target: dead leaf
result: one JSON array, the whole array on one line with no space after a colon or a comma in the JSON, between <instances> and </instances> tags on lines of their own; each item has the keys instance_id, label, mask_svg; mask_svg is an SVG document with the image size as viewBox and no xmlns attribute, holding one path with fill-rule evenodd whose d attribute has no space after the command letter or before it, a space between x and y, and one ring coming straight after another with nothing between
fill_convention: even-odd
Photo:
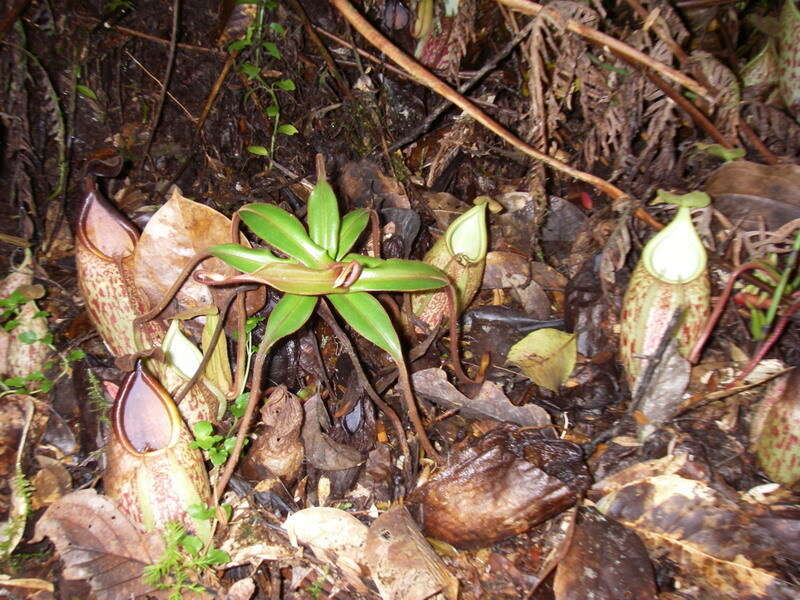
<instances>
[{"instance_id":1,"label":"dead leaf","mask_svg":"<svg viewBox=\"0 0 800 600\"><path fill-rule=\"evenodd\" d=\"M349 469L357 466L364 462L364 458L358 451L351 447L335 441L325 433L323 429L328 429L331 425L329 417L319 394L316 394L304 402L305 420L302 429L302 435L308 463L321 470L328 470L332 471Z\"/></svg>"},{"instance_id":2,"label":"dead leaf","mask_svg":"<svg viewBox=\"0 0 800 600\"><path fill-rule=\"evenodd\" d=\"M639 426L639 439L643 440L657 429L664 423L676 415L680 409L682 397L687 388L690 379L691 367L690 363L679 354L677 340L673 337L667 345L663 354L657 358L658 362L654 368L646 389L640 390L642 376L637 381L637 387L634 393L634 398L641 398L638 404L638 410L645 418L645 422Z\"/></svg>"},{"instance_id":3,"label":"dead leaf","mask_svg":"<svg viewBox=\"0 0 800 600\"><path fill-rule=\"evenodd\" d=\"M383 600L422 600L440 594L447 600L457 600L459 584L457 579L449 572L444 564L425 539L406 508L402 505L398 505L378 517L369 529L365 547L365 559Z\"/></svg>"},{"instance_id":4,"label":"dead leaf","mask_svg":"<svg viewBox=\"0 0 800 600\"><path fill-rule=\"evenodd\" d=\"M800 218L800 166L794 164L766 165L741 160L737 160L722 165L706 180L705 191L714 199L714 206L745 231L761 229L762 224L769 230L773 230L790 221Z\"/></svg>"},{"instance_id":5,"label":"dead leaf","mask_svg":"<svg viewBox=\"0 0 800 600\"><path fill-rule=\"evenodd\" d=\"M352 206L377 208L381 204L385 207L403 208L407 209L411 208L410 202L404 189L398 181L390 178L382 173L379 166L371 161L365 159L358 162L348 162L343 168L339 183L343 195L350 200Z\"/></svg>"},{"instance_id":6,"label":"dead leaf","mask_svg":"<svg viewBox=\"0 0 800 600\"><path fill-rule=\"evenodd\" d=\"M582 452L578 446L570 442L548 438L544 433L502 425L478 439L468 439L453 448L446 460L445 466L410 494L408 502L421 506L423 527L426 534L459 547L485 546L520 533L566 509L589 484L589 473L582 460Z\"/></svg>"},{"instance_id":7,"label":"dead leaf","mask_svg":"<svg viewBox=\"0 0 800 600\"><path fill-rule=\"evenodd\" d=\"M352 515L340 509L325 507L314 507L301 510L289 516L283 525L289 535L291 541L295 546L299 543L309 546L319 559L341 569L349 582L359 589L366 589L360 578L366 573L362 566L364 562L364 546L367 540L368 528Z\"/></svg>"},{"instance_id":8,"label":"dead leaf","mask_svg":"<svg viewBox=\"0 0 800 600\"><path fill-rule=\"evenodd\" d=\"M145 227L135 248L133 262L134 281L153 307L160 302L191 257L213 245L231 242L230 219L211 208L182 196L178 188L173 188L171 197L153 216ZM190 277L176 295L172 303L160 317L164 319L186 310L214 304L217 296L226 292L215 290L196 282ZM266 290L262 287L246 294L247 313L251 314L265 305ZM239 273L218 259L212 258L202 262L199 268L205 269L230 277ZM249 242L241 235L240 242L249 248ZM231 328L236 325L230 321Z\"/></svg>"},{"instance_id":9,"label":"dead leaf","mask_svg":"<svg viewBox=\"0 0 800 600\"><path fill-rule=\"evenodd\" d=\"M716 598L779 600L797 599L800 588L780 579L768 567L772 557L780 553L780 548L770 544L768 535L732 498L717 491L702 482L675 474L666 474L640 478L633 478L599 500L597 507L601 512L634 530L644 542L652 556L666 556L678 565L691 580ZM622 479L624 474L617 474L617 480Z\"/></svg>"},{"instance_id":10,"label":"dead leaf","mask_svg":"<svg viewBox=\"0 0 800 600\"><path fill-rule=\"evenodd\" d=\"M34 542L49 537L65 565L64 578L75 580L84 579L88 581L98 600L118 600L122 598L143 598L147 595L156 595L153 588L142 581L143 567L157 562L164 549L161 536L155 533L144 534L126 518L110 500L89 489L74 492L60 499L48 508L37 523Z\"/></svg>"},{"instance_id":11,"label":"dead leaf","mask_svg":"<svg viewBox=\"0 0 800 600\"><path fill-rule=\"evenodd\" d=\"M413 385L416 392L438 405L450 409L458 409L463 416L473 419L484 419L488 418L511 423L522 426L542 427L552 424L549 415L543 408L533 404L522 406L513 405L498 385L486 380L475 397L471 399L460 392L448 382L446 374L442 369L432 368L415 372L412 376Z\"/></svg>"},{"instance_id":12,"label":"dead leaf","mask_svg":"<svg viewBox=\"0 0 800 600\"><path fill-rule=\"evenodd\" d=\"M513 346L508 353L507 362L519 366L527 376L536 384L555 392L568 378L574 369L577 357L577 344L575 335L554 329L546 328L532 332Z\"/></svg>"},{"instance_id":13,"label":"dead leaf","mask_svg":"<svg viewBox=\"0 0 800 600\"><path fill-rule=\"evenodd\" d=\"M32 510L36 510L50 505L62 497L72 489L72 477L62 462L44 455L35 455L40 467L32 481L34 490L31 499Z\"/></svg>"},{"instance_id":14,"label":"dead leaf","mask_svg":"<svg viewBox=\"0 0 800 600\"><path fill-rule=\"evenodd\" d=\"M256 589L254 580L251 577L240 579L233 584L222 597L221 600L249 600L254 594Z\"/></svg>"},{"instance_id":15,"label":"dead leaf","mask_svg":"<svg viewBox=\"0 0 800 600\"><path fill-rule=\"evenodd\" d=\"M607 518L591 508L581 507L578 512L574 533L566 556L559 562L553 585L556 600L585 600L589 598L596 600L655 600L657 596L653 570L645 546L634 532Z\"/></svg>"},{"instance_id":16,"label":"dead leaf","mask_svg":"<svg viewBox=\"0 0 800 600\"><path fill-rule=\"evenodd\" d=\"M261 410L261 418L265 428L256 437L241 466L242 475L253 480L265 479L274 476L280 478L285 485L291 485L296 479L302 466L304 455L304 449L300 434L303 421L303 408L298 398L287 390L285 386L279 386L265 402Z\"/></svg>"}]
</instances>

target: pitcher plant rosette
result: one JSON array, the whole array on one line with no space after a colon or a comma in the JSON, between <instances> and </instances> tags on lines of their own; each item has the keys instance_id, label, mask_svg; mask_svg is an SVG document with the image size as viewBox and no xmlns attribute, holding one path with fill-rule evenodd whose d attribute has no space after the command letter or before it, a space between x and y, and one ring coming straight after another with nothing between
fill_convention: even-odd
<instances>
[{"instance_id":1,"label":"pitcher plant rosette","mask_svg":"<svg viewBox=\"0 0 800 600\"><path fill-rule=\"evenodd\" d=\"M647 361L656 351L677 312L682 313L676 336L679 351L685 358L697 341L708 317L710 288L707 270L707 255L701 240L692 222L690 208L707 206L710 202L709 196L703 192L694 192L681 196L658 190L659 201L678 205L678 211L673 220L646 244L628 285L622 306L620 342L621 361L632 389L637 379L646 367Z\"/></svg>"},{"instance_id":2,"label":"pitcher plant rosette","mask_svg":"<svg viewBox=\"0 0 800 600\"><path fill-rule=\"evenodd\" d=\"M120 387L112 407L111 420L111 432L106 449L107 465L104 477L104 490L131 519L147 530L163 528L166 523L177 521L206 543L212 534L210 521L192 518L187 511L190 506L210 504L211 500L209 481L202 455L191 443L195 440L184 423L172 399L154 377L147 372L139 360L135 370L128 374Z\"/></svg>"},{"instance_id":3,"label":"pitcher plant rosette","mask_svg":"<svg viewBox=\"0 0 800 600\"><path fill-rule=\"evenodd\" d=\"M323 165L318 161L318 181L308 199L308 231L295 216L276 206L260 203L247 204L238 211L238 217L262 240L286 257L279 257L268 248L247 248L239 244L224 244L211 247L207 251L242 273L234 277L224 277L209 271L196 271L195 279L208 285L231 285L246 282L255 282L271 286L284 294L269 316L259 352L267 352L278 340L295 332L306 323L314 311L320 296L324 296L347 323L361 335L388 353L398 365L401 384L404 390L408 413L425 451L434 458L437 454L427 437L413 399L400 341L393 324L382 305L370 292L415 292L446 288L451 306L456 306L456 292L446 274L436 267L417 261L397 259L384 259L350 253L369 222L369 210L357 209L341 217L334 192L325 177ZM466 378L457 359L457 335L451 335L454 368L459 375Z\"/></svg>"}]
</instances>

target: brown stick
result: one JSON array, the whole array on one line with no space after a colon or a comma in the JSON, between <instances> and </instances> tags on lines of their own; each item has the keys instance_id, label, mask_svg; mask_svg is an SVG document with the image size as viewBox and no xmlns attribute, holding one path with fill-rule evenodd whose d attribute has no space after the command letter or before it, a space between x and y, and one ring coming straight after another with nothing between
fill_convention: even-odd
<instances>
[{"instance_id":1,"label":"brown stick","mask_svg":"<svg viewBox=\"0 0 800 600\"><path fill-rule=\"evenodd\" d=\"M483 112L473 103L408 56L391 42L376 29L346 0L330 0L352 26L371 43L422 83L460 108L481 124L524 153L567 175L593 185L616 201L623 201L629 199L629 195L604 179L577 169L541 152L525 142Z\"/></svg>"},{"instance_id":2,"label":"brown stick","mask_svg":"<svg viewBox=\"0 0 800 600\"><path fill-rule=\"evenodd\" d=\"M140 169L149 156L149 151L157 128L161 119L167 92L174 67L177 45L177 39L180 16L180 0L173 0L173 15L171 36L167 63L159 96L149 134L144 148L142 160L139 166Z\"/></svg>"}]
</instances>

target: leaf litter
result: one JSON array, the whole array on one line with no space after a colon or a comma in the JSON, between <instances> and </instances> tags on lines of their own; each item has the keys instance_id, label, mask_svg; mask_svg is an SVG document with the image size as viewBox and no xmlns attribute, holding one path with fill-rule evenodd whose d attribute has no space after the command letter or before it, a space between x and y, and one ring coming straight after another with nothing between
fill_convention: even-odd
<instances>
[{"instance_id":1,"label":"leaf litter","mask_svg":"<svg viewBox=\"0 0 800 600\"><path fill-rule=\"evenodd\" d=\"M427 118L442 101L410 75L379 58L380 41L354 20L345 0L262 5L224 15L211 6L179 11L174 42L164 17L177 7L116 3L103 9L32 5L12 27L3 23L0 70L9 85L0 90L7 138L0 218L0 274L10 275L31 247L29 279L2 292L0 355L3 411L0 500L2 587L24 597L136 597L411 598L793 598L798 596L796 375L784 373L768 386L738 384L734 378L757 352L763 314L774 303L784 331L766 357L785 368L799 364L795 257L798 147L796 4L689 7L683 2L591 6L569 2L493 4L379 1L363 13L404 49L471 98L475 107L554 160L533 165L524 146L488 135L473 111L446 110L437 121ZM233 455L253 380L246 377L280 294L263 286L223 310L230 292L190 278L168 308L147 324L132 321L159 304L193 253L235 239L263 254L263 241L231 232L231 217L242 205L266 201L306 221L315 153L322 153L341 211L369 209L378 228L353 241L364 262L330 279L345 287L378 257L422 259L477 196L490 196L488 269L465 310L461 340L414 318L402 293L380 293L408 357L422 429L410 427L402 380L385 353L344 325L355 349L346 353L338 334L317 317L275 349L252 429L242 434L243 458L230 474L212 460ZM719 293L735 266L761 261L737 286L696 366L665 338L643 389L630 390L618 362L622 296L642 247L673 212L646 205L659 187L679 194L705 189L715 203L694 221L708 249L713 293ZM163 533L134 522L105 494L115 483L102 477L115 422L101 388L116 389L139 359L174 399L205 454L195 462L217 489L203 504L179 507L214 535L199 547L192 531L180 531L170 552ZM192 387L165 361L161 348L170 315L195 346L210 347L214 320L223 320L212 364ZM122 174L99 173L96 197L113 199L91 224L95 241L87 247L81 231L88 158L108 146L123 162ZM339 236L312 221L312 239L327 249ZM81 277L91 270L101 284L96 295L75 277L76 244ZM167 91L159 79L168 52L176 58ZM208 260L202 269L228 279L238 272ZM158 583L141 577L154 564L167 569ZM775 69L745 67L756 56L773 60ZM360 534L347 546L340 518ZM452 373L460 356L472 381ZM28 426L20 418L22 405L35 407ZM643 56L659 62L649 72L641 68ZM774 286L788 267L782 296ZM156 476L151 501L163 499Z\"/></svg>"}]
</instances>

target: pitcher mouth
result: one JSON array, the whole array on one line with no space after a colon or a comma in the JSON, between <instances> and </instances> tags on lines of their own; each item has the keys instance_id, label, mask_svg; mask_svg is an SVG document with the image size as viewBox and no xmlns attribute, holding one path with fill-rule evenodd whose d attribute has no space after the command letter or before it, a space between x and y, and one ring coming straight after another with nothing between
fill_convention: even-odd
<instances>
[{"instance_id":1,"label":"pitcher mouth","mask_svg":"<svg viewBox=\"0 0 800 600\"><path fill-rule=\"evenodd\" d=\"M76 233L78 240L93 253L104 260L120 259L132 255L139 236L137 230L99 193L94 179L88 178L84 182L85 196L81 206L77 222ZM121 229L124 235L119 235L118 231L105 231L99 226L101 222L109 224L115 228ZM95 236L91 234L96 232L97 238Z\"/></svg>"},{"instance_id":2,"label":"pitcher mouth","mask_svg":"<svg viewBox=\"0 0 800 600\"><path fill-rule=\"evenodd\" d=\"M693 225L690 212L688 207L683 206L678 209L678 213L671 223L651 239L647 244L642 254L643 263L650 274L654 277L666 283L679 284L690 283L705 272L707 263L707 255L704 247Z\"/></svg>"},{"instance_id":3,"label":"pitcher mouth","mask_svg":"<svg viewBox=\"0 0 800 600\"><path fill-rule=\"evenodd\" d=\"M178 420L180 416L174 403L162 386L147 372L139 360L135 370L127 375L119 389L112 411L112 425L113 433L128 453L135 456L143 457L162 452L175 444L179 434Z\"/></svg>"}]
</instances>

